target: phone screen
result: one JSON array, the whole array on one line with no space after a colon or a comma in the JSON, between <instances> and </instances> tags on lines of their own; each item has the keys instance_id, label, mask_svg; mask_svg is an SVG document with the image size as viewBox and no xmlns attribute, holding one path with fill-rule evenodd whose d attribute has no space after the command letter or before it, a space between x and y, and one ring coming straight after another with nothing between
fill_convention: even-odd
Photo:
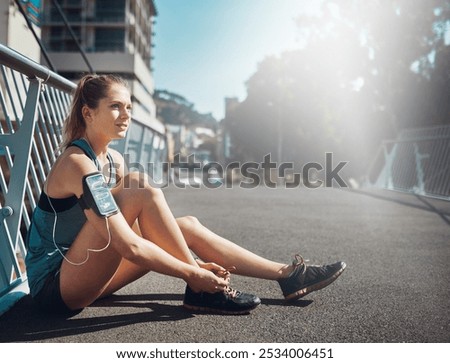
<instances>
[{"instance_id":1,"label":"phone screen","mask_svg":"<svg viewBox=\"0 0 450 363\"><path fill-rule=\"evenodd\" d=\"M86 176L85 180L89 190L96 205L98 210L98 213L102 216L108 216L117 212L118 208L116 203L114 199L101 174Z\"/></svg>"}]
</instances>

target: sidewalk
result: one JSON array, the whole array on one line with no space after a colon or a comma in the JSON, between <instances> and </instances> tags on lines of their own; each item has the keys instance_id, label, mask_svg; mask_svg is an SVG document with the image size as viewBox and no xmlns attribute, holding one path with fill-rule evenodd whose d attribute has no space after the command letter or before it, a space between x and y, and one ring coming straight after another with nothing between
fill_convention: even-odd
<instances>
[{"instance_id":1,"label":"sidewalk","mask_svg":"<svg viewBox=\"0 0 450 363\"><path fill-rule=\"evenodd\" d=\"M193 215L214 231L263 256L283 262L289 262L295 253L300 253L312 263L327 263L344 259L348 268L335 283L296 302L288 304L284 302L276 282L233 276L233 287L261 296L262 305L247 316L220 316L193 314L181 308L184 289L183 281L152 273L118 292L113 297L102 300L73 317L65 320L48 317L34 310L27 296L0 318L0 342L309 342L450 342L450 266L450 202L423 201L413 196L388 192L367 194L336 189L269 189L262 187L248 190L240 189L169 189L164 192L176 216Z\"/></svg>"}]
</instances>

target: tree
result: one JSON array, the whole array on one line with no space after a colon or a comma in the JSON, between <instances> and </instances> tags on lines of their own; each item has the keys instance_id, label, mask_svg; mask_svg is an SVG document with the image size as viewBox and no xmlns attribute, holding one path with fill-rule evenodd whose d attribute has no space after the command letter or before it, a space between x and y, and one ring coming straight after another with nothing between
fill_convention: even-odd
<instances>
[{"instance_id":1,"label":"tree","mask_svg":"<svg viewBox=\"0 0 450 363\"><path fill-rule=\"evenodd\" d=\"M402 128L449 123L449 108L447 100L449 95L449 48L443 41L450 22L450 1L425 0L367 1L343 0L337 4L329 1L324 2L321 18L299 17L298 24L300 33L307 37L307 46L299 50L285 53L279 57L268 57L261 62L256 73L251 76L247 83L247 98L226 121L241 159L261 159L266 153L281 156L281 161L293 161L300 164L309 161L322 160L325 151L333 151L342 159L350 160L353 167L346 168L353 175L363 174L381 139L395 137Z\"/></svg>"}]
</instances>

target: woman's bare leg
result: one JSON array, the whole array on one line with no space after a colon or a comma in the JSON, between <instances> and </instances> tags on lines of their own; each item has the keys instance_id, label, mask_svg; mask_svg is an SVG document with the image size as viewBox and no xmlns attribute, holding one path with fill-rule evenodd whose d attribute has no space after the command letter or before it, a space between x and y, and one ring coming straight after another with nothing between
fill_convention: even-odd
<instances>
[{"instance_id":1,"label":"woman's bare leg","mask_svg":"<svg viewBox=\"0 0 450 363\"><path fill-rule=\"evenodd\" d=\"M275 280L288 275L292 272L292 266L272 261L259 256L214 233L201 224L196 217L189 216L177 219L178 223L190 249L199 257L203 260L209 262L214 262L226 268L235 267L233 273L248 276L271 280Z\"/></svg>"},{"instance_id":2,"label":"woman's bare leg","mask_svg":"<svg viewBox=\"0 0 450 363\"><path fill-rule=\"evenodd\" d=\"M276 279L284 276L290 272L291 266L274 262L261 257L215 234L201 225L195 217L174 218L161 191L151 187L140 178L137 174L133 172L125 181L126 187L115 193L115 197L122 213L130 225L135 225L135 220L139 222L139 233L145 238L151 241L178 259L191 264L196 265L190 249L206 262L214 262L226 268L233 266L237 269L235 273L267 279ZM122 258L116 251L111 248L99 253L92 253L88 261L80 268L64 261L61 271L61 290L64 299L69 306L74 308L88 305L98 298L109 295L146 274L149 271ZM88 248L100 248L105 245L105 241L98 241L98 234L88 222L78 237L76 243L67 256L75 261L80 261ZM88 241L97 240L96 246L92 246ZM79 292L83 290L82 297Z\"/></svg>"},{"instance_id":3,"label":"woman's bare leg","mask_svg":"<svg viewBox=\"0 0 450 363\"><path fill-rule=\"evenodd\" d=\"M129 224L133 225L137 219L141 235L146 239L151 241L178 259L189 264L197 265L189 249L182 233L173 215L168 206L162 191L149 185L144 174L132 173L126 176L120 192L115 195L115 198Z\"/></svg>"},{"instance_id":4,"label":"woman's bare leg","mask_svg":"<svg viewBox=\"0 0 450 363\"><path fill-rule=\"evenodd\" d=\"M292 270L292 266L271 261L261 257L212 232L201 224L195 217L188 216L175 219L182 232L190 249L199 257L206 262L214 262L226 268L234 267L237 269L232 273L248 276L272 280L287 276ZM107 296L133 281L145 275L148 271L144 270L128 261L123 260L120 265L115 276L102 295Z\"/></svg>"},{"instance_id":5,"label":"woman's bare leg","mask_svg":"<svg viewBox=\"0 0 450 363\"><path fill-rule=\"evenodd\" d=\"M144 180L142 175L135 174L126 182L128 187L133 190L138 189L142 191L144 195L134 192L130 194L126 192L116 197L123 213L130 216L129 224L135 218L139 220L139 225L135 224L133 228L141 235L159 246L176 257L186 262L195 263L189 250L193 251L196 255L206 262L214 262L226 268L233 267L237 269L232 273L272 280L287 276L292 270L292 266L271 261L261 257L214 233L205 227L194 217L174 218L161 191L150 187ZM101 296L107 296L149 272L125 260L120 265L114 277ZM136 212L128 212L129 206L141 203L143 199L153 199L150 207L145 205L136 217ZM146 187L149 191L145 192Z\"/></svg>"},{"instance_id":6,"label":"woman's bare leg","mask_svg":"<svg viewBox=\"0 0 450 363\"><path fill-rule=\"evenodd\" d=\"M98 236L98 232L88 221L82 229L66 255L68 260L63 260L60 279L61 285L61 292L63 299L69 307L75 309L88 305L101 296L108 295L145 274L149 271L123 259L114 248L108 248L101 252L95 253L91 252L87 260L87 249L101 249L108 243ZM168 253L180 260L193 265L197 265L191 253L176 221L169 209L161 191L150 186L142 181L137 173L132 173L127 176L119 189L112 191L123 215L131 227L138 219L141 234L145 238L153 242ZM84 261L81 265L77 265Z\"/></svg>"}]
</instances>

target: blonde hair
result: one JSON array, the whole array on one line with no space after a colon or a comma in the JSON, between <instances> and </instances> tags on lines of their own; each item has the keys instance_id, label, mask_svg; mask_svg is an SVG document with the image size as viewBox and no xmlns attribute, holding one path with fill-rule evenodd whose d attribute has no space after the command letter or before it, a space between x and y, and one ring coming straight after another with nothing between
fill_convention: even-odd
<instances>
[{"instance_id":1,"label":"blonde hair","mask_svg":"<svg viewBox=\"0 0 450 363\"><path fill-rule=\"evenodd\" d=\"M107 97L108 90L112 84L120 84L128 88L127 82L119 76L110 74L100 75L90 74L84 76L79 82L74 93L69 113L65 121L63 129L63 139L61 147L62 151L73 141L80 138L84 135L86 128L86 124L82 113L82 109L85 105L93 109L97 108L100 100Z\"/></svg>"}]
</instances>

